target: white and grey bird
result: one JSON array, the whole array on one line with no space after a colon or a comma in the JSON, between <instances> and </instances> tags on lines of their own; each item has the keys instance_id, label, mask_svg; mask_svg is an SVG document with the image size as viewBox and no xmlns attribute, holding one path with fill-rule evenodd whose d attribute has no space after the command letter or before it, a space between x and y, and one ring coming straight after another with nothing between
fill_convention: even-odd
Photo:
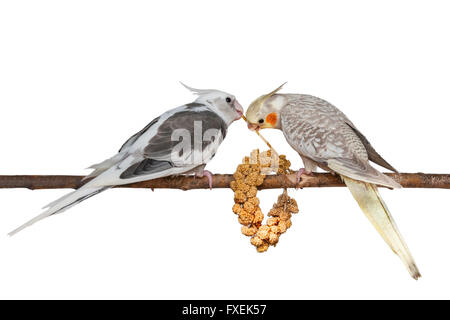
<instances>
[{"instance_id":1,"label":"white and grey bird","mask_svg":"<svg viewBox=\"0 0 450 320\"><path fill-rule=\"evenodd\" d=\"M212 188L212 177L210 172L204 169L205 165L213 158L226 135L228 127L236 120L240 119L243 113L242 107L233 95L218 90L202 89L194 89L184 85L184 86L199 96L194 102L169 110L153 120L141 130L129 138L122 146L117 154L112 157L89 168L95 169L87 178L93 178L78 189L60 198L44 207L45 211L8 234L12 235L36 222L54 214L60 213L81 202L114 186L132 183L181 174L194 174L200 177L206 176Z\"/></svg>"},{"instance_id":2,"label":"white and grey bird","mask_svg":"<svg viewBox=\"0 0 450 320\"><path fill-rule=\"evenodd\" d=\"M310 174L318 167L340 175L363 211L385 241L403 262L414 279L418 279L420 274L412 256L395 223L386 205L382 199L377 189L377 185L393 188L401 188L400 184L372 167L369 160L392 171L398 172L378 154L366 138L346 116L333 105L322 99L310 95L298 94L277 94L281 86L273 91L256 99L249 107L246 113L249 129L255 130L267 128L281 129L290 146L300 155L305 167L298 171L297 178L297 183L303 174Z\"/></svg>"}]
</instances>

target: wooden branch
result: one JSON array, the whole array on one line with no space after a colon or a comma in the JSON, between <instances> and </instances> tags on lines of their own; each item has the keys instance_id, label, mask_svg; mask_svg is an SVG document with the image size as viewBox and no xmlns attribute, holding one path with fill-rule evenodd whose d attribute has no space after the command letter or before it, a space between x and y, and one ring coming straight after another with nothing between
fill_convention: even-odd
<instances>
[{"instance_id":1,"label":"wooden branch","mask_svg":"<svg viewBox=\"0 0 450 320\"><path fill-rule=\"evenodd\" d=\"M38 175L0 175L0 188L27 188L32 190L37 189L50 189L71 188L76 189L82 185L82 176L74 176L50 175L46 176ZM116 187L135 188L145 188L180 189L184 190L197 189L205 189L209 188L208 183L206 178L195 178L192 176L177 176L156 179L142 182L119 186ZM391 176L405 188L435 188L450 189L450 174L399 173L398 174L386 173L386 175ZM303 176L298 188L321 187L340 187L345 186L339 177L328 173L316 173L311 176ZM296 174L292 174L288 176L280 175L268 175L259 189L290 188L295 188L294 178ZM233 179L232 175L226 174L217 174L213 176L213 188L229 188L229 184Z\"/></svg>"}]
</instances>

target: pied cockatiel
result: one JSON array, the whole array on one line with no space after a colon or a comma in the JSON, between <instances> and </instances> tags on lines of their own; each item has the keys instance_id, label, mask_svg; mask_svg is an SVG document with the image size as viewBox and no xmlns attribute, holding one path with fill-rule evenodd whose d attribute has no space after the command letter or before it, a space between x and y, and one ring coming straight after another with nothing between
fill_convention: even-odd
<instances>
[{"instance_id":1,"label":"pied cockatiel","mask_svg":"<svg viewBox=\"0 0 450 320\"><path fill-rule=\"evenodd\" d=\"M251 104L246 113L249 129L255 130L267 128L281 129L291 148L298 152L304 164L305 168L300 169L297 175L297 182L299 182L302 174L309 174L318 167L340 175L363 211L389 246L401 259L414 279L418 279L420 274L412 256L395 223L386 205L381 198L377 189L377 185L393 188L402 188L397 182L375 169L369 164L369 160L392 171L397 171L379 155L365 137L343 113L325 100L310 95L298 94L276 94L282 86L266 95L261 96Z\"/></svg>"},{"instance_id":2,"label":"pied cockatiel","mask_svg":"<svg viewBox=\"0 0 450 320\"><path fill-rule=\"evenodd\" d=\"M243 111L242 107L233 95L217 90L202 90L185 87L197 94L198 98L193 102L168 111L153 120L140 131L129 138L122 146L116 155L100 163L89 167L95 169L87 178L93 178L78 189L60 198L46 206L47 210L10 233L12 235L40 220L51 215L62 212L88 198L114 186L149 180L169 176L194 173L196 176L208 178L210 189L212 185L212 177L210 172L204 169L205 165L213 158L225 136L231 123L241 118Z\"/></svg>"}]
</instances>

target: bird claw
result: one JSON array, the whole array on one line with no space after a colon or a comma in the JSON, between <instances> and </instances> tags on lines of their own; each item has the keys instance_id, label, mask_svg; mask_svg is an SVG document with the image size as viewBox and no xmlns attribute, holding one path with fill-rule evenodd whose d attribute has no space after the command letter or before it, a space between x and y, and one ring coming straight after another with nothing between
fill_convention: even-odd
<instances>
[{"instance_id":1,"label":"bird claw","mask_svg":"<svg viewBox=\"0 0 450 320\"><path fill-rule=\"evenodd\" d=\"M297 173L296 178L296 189L298 189L298 184L301 182L303 174L304 175L312 175L312 172L310 171L308 171L304 168L300 168Z\"/></svg>"},{"instance_id":2,"label":"bird claw","mask_svg":"<svg viewBox=\"0 0 450 320\"><path fill-rule=\"evenodd\" d=\"M209 189L212 190L212 174L211 172L207 170L203 170L201 173L197 173L196 172L195 177L203 178L202 177L206 176L208 180L209 185Z\"/></svg>"}]
</instances>

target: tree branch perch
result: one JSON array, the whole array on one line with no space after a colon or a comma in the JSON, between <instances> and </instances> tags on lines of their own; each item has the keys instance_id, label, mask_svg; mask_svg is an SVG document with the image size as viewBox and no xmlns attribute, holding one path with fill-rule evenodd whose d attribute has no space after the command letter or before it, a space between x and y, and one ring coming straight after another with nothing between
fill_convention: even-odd
<instances>
[{"instance_id":1,"label":"tree branch perch","mask_svg":"<svg viewBox=\"0 0 450 320\"><path fill-rule=\"evenodd\" d=\"M38 189L53 189L70 188L75 189L81 186L83 176L45 175L0 175L0 188L25 188L33 190ZM142 182L119 186L119 188L150 188L191 190L192 189L209 189L207 178L195 178L192 176L177 176L156 179ZM450 174L399 173L385 173L406 188L433 188L450 189ZM328 173L316 173L311 176L303 176L298 188L321 187L341 187L345 186L339 177ZM259 189L290 188L296 188L295 184L292 180L292 175L289 177L282 175L268 175ZM229 174L215 174L213 177L213 188L229 188L229 184L233 180L233 176Z\"/></svg>"}]
</instances>

